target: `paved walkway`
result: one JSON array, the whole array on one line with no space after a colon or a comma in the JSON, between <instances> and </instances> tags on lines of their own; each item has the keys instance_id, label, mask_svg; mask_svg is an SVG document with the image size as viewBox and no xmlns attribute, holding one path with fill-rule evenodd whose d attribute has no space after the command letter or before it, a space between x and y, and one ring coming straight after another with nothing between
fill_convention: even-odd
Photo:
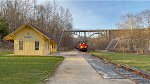
<instances>
[{"instance_id":1,"label":"paved walkway","mask_svg":"<svg viewBox=\"0 0 150 84\"><path fill-rule=\"evenodd\" d=\"M129 80L115 80L103 79L93 68L83 57L79 55L77 51L71 51L73 52L60 53L65 56L65 59L64 60L57 70L54 76L49 79L46 83L47 84L134 84Z\"/></svg>"}]
</instances>

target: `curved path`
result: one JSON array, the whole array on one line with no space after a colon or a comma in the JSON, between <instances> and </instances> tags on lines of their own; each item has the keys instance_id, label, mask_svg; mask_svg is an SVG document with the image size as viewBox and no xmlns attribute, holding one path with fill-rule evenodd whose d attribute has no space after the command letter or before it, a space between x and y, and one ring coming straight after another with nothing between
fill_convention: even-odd
<instances>
[{"instance_id":1,"label":"curved path","mask_svg":"<svg viewBox=\"0 0 150 84\"><path fill-rule=\"evenodd\" d=\"M56 72L54 76L50 78L49 79L46 83L47 84L134 84L134 83L127 79L123 80L117 80L103 79L93 68L79 53L78 51L72 51L68 52L60 53L61 56L62 54L65 58L63 62L61 63Z\"/></svg>"}]
</instances>

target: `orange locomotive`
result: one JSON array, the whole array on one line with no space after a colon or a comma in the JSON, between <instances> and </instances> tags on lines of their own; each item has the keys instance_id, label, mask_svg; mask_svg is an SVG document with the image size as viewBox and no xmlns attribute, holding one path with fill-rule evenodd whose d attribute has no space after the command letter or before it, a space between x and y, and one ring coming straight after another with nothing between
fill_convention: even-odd
<instances>
[{"instance_id":1,"label":"orange locomotive","mask_svg":"<svg viewBox=\"0 0 150 84\"><path fill-rule=\"evenodd\" d=\"M83 43L85 42L79 44L79 51L86 52L88 47L87 43Z\"/></svg>"}]
</instances>

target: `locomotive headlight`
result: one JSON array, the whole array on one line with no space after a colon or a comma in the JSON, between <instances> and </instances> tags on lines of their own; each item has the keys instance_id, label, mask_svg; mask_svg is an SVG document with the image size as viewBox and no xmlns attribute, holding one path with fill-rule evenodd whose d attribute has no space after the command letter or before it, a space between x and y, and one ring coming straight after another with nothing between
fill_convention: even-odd
<instances>
[{"instance_id":1,"label":"locomotive headlight","mask_svg":"<svg viewBox=\"0 0 150 84\"><path fill-rule=\"evenodd\" d=\"M80 48L83 48L83 46L80 46Z\"/></svg>"}]
</instances>

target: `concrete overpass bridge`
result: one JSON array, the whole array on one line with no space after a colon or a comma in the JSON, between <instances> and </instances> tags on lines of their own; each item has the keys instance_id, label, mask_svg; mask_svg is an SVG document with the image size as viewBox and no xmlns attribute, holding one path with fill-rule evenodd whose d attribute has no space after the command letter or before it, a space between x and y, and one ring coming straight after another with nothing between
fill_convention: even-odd
<instances>
[{"instance_id":1,"label":"concrete overpass bridge","mask_svg":"<svg viewBox=\"0 0 150 84\"><path fill-rule=\"evenodd\" d=\"M106 39L110 40L116 37L117 32L120 32L120 30L114 30L110 29L112 30L66 30L63 32L68 33L71 35L76 35L80 38L83 37L82 41L87 41L87 38L91 38L93 35L97 34L105 37Z\"/></svg>"}]
</instances>

